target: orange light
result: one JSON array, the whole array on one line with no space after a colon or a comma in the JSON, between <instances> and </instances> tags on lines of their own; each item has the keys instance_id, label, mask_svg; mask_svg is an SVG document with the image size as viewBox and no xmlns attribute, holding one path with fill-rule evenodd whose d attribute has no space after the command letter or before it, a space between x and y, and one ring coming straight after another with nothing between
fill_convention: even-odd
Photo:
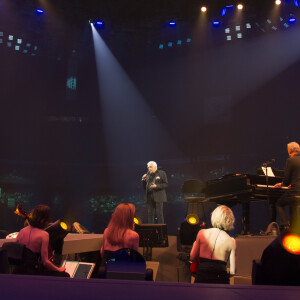
<instances>
[{"instance_id":1,"label":"orange light","mask_svg":"<svg viewBox=\"0 0 300 300\"><path fill-rule=\"evenodd\" d=\"M204 5L202 8L201 6L201 11L204 12L208 11L207 10L207 9Z\"/></svg>"},{"instance_id":2,"label":"orange light","mask_svg":"<svg viewBox=\"0 0 300 300\"><path fill-rule=\"evenodd\" d=\"M296 254L300 254L300 236L296 234L287 234L282 240L282 244L285 249L286 250L291 253Z\"/></svg>"},{"instance_id":3,"label":"orange light","mask_svg":"<svg viewBox=\"0 0 300 300\"><path fill-rule=\"evenodd\" d=\"M275 3L276 5L280 5L281 4L281 0L276 0Z\"/></svg>"},{"instance_id":4,"label":"orange light","mask_svg":"<svg viewBox=\"0 0 300 300\"><path fill-rule=\"evenodd\" d=\"M241 10L243 9L243 5L242 4L238 4L237 7L240 11Z\"/></svg>"}]
</instances>

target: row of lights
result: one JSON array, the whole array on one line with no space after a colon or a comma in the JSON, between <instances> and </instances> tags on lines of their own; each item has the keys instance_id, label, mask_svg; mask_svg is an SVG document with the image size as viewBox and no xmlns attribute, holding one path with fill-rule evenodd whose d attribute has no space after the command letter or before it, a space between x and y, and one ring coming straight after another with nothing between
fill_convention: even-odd
<instances>
[{"instance_id":1,"label":"row of lights","mask_svg":"<svg viewBox=\"0 0 300 300\"><path fill-rule=\"evenodd\" d=\"M234 8L234 5L228 5L221 10L221 15L224 16L226 12L227 9L231 9ZM90 25L91 23L95 24L94 25L102 26L104 25L102 21L92 22L90 21L92 20L89 20ZM243 4L239 3L241 4L237 4L236 7L238 10L242 10L244 8ZM43 14L44 12L44 10L39 8L37 10L36 8L36 13L39 14ZM206 6L202 6L201 9L202 12L207 12L207 8ZM282 1L280 0L275 0L275 4L277 5L281 5ZM296 7L299 7L299 0L294 0L294 3ZM168 24L171 25L172 25L171 22Z\"/></svg>"}]
</instances>

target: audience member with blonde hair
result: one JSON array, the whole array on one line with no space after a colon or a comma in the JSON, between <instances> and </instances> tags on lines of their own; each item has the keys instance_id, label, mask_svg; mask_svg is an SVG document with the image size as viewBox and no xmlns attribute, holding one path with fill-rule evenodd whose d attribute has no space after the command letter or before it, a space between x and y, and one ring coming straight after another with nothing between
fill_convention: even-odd
<instances>
[{"instance_id":1,"label":"audience member with blonde hair","mask_svg":"<svg viewBox=\"0 0 300 300\"><path fill-rule=\"evenodd\" d=\"M108 260L113 253L117 250L123 248L129 248L133 249L137 251L139 244L139 236L134 230L134 220L135 208L133 204L122 203L118 205L113 214L107 228L105 230L103 236L103 242L101 250L101 256L104 261Z\"/></svg>"},{"instance_id":2,"label":"audience member with blonde hair","mask_svg":"<svg viewBox=\"0 0 300 300\"><path fill-rule=\"evenodd\" d=\"M200 230L194 243L190 255L190 259L194 262L198 261L197 271L195 281L195 283L229 283L229 275L227 272L227 262L230 261L230 273L232 276L235 272L235 255L236 243L234 239L229 236L227 232L233 229L235 220L232 210L226 206L221 205L214 210L211 216L211 221L213 228Z\"/></svg>"}]
</instances>

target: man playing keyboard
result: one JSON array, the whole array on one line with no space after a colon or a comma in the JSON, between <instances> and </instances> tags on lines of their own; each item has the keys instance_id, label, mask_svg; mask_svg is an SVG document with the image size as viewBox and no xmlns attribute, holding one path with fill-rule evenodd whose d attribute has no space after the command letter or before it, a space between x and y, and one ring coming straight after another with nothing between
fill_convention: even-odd
<instances>
[{"instance_id":1,"label":"man playing keyboard","mask_svg":"<svg viewBox=\"0 0 300 300\"><path fill-rule=\"evenodd\" d=\"M276 205L278 216L279 216L280 226L282 229L289 228L290 224L285 211L284 207L289 205L290 210L290 214L291 222L295 222L294 218L296 218L295 210L296 202L296 196L300 194L300 148L299 144L295 142L292 142L287 145L287 149L289 156L286 162L285 176L282 183L278 183L273 187L281 187L286 186L290 187L284 194L283 196L279 198Z\"/></svg>"}]
</instances>

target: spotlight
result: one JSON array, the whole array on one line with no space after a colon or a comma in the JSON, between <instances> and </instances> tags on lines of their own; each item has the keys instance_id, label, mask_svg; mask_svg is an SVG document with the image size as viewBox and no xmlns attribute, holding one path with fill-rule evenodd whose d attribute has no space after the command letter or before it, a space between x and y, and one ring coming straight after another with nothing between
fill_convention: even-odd
<instances>
[{"instance_id":1,"label":"spotlight","mask_svg":"<svg viewBox=\"0 0 300 300\"><path fill-rule=\"evenodd\" d=\"M174 21L170 21L169 24L170 27L175 27L176 26L176 22Z\"/></svg>"},{"instance_id":2,"label":"spotlight","mask_svg":"<svg viewBox=\"0 0 300 300\"><path fill-rule=\"evenodd\" d=\"M65 236L67 235L71 228L70 227L66 221L61 220L57 220L57 221L51 224L46 228L45 229L49 234L49 243L52 249L55 253L56 254L61 254L62 252L63 244Z\"/></svg>"},{"instance_id":3,"label":"spotlight","mask_svg":"<svg viewBox=\"0 0 300 300\"><path fill-rule=\"evenodd\" d=\"M186 218L186 220L189 224L194 225L195 225L199 223L199 219L198 215L194 214L189 214Z\"/></svg>"},{"instance_id":4,"label":"spotlight","mask_svg":"<svg viewBox=\"0 0 300 300\"><path fill-rule=\"evenodd\" d=\"M36 9L36 13L39 14L43 14L44 12L44 10L40 9Z\"/></svg>"},{"instance_id":5,"label":"spotlight","mask_svg":"<svg viewBox=\"0 0 300 300\"><path fill-rule=\"evenodd\" d=\"M295 23L296 22L296 18L292 17L289 18L289 23Z\"/></svg>"},{"instance_id":6,"label":"spotlight","mask_svg":"<svg viewBox=\"0 0 300 300\"><path fill-rule=\"evenodd\" d=\"M237 9L242 10L243 9L243 5L242 4L238 4L237 7Z\"/></svg>"},{"instance_id":7,"label":"spotlight","mask_svg":"<svg viewBox=\"0 0 300 300\"><path fill-rule=\"evenodd\" d=\"M220 22L218 21L214 21L212 22L214 26L219 26L220 24Z\"/></svg>"},{"instance_id":8,"label":"spotlight","mask_svg":"<svg viewBox=\"0 0 300 300\"><path fill-rule=\"evenodd\" d=\"M104 22L100 20L99 20L95 22L94 25L102 27L103 25L104 27Z\"/></svg>"},{"instance_id":9,"label":"spotlight","mask_svg":"<svg viewBox=\"0 0 300 300\"><path fill-rule=\"evenodd\" d=\"M294 0L294 3L296 7L299 7L299 1L298 0Z\"/></svg>"},{"instance_id":10,"label":"spotlight","mask_svg":"<svg viewBox=\"0 0 300 300\"><path fill-rule=\"evenodd\" d=\"M202 12L206 12L207 10L208 9L204 6L202 6L201 9Z\"/></svg>"},{"instance_id":11,"label":"spotlight","mask_svg":"<svg viewBox=\"0 0 300 300\"><path fill-rule=\"evenodd\" d=\"M88 234L89 232L84 226L77 222L74 222L72 226L72 232L73 232L81 234ZM65 224L64 227L62 225L63 229L67 230L67 224L63 223Z\"/></svg>"},{"instance_id":12,"label":"spotlight","mask_svg":"<svg viewBox=\"0 0 300 300\"><path fill-rule=\"evenodd\" d=\"M226 12L226 7L222 9L221 12L221 16L225 16Z\"/></svg>"},{"instance_id":13,"label":"spotlight","mask_svg":"<svg viewBox=\"0 0 300 300\"><path fill-rule=\"evenodd\" d=\"M276 5L280 5L281 4L281 0L276 0L275 3Z\"/></svg>"},{"instance_id":14,"label":"spotlight","mask_svg":"<svg viewBox=\"0 0 300 300\"><path fill-rule=\"evenodd\" d=\"M296 234L292 233L285 235L282 240L282 244L284 248L284 249L293 254L300 254L300 236Z\"/></svg>"},{"instance_id":15,"label":"spotlight","mask_svg":"<svg viewBox=\"0 0 300 300\"><path fill-rule=\"evenodd\" d=\"M134 216L134 224L139 225L143 224L142 223L142 221L140 217L136 216Z\"/></svg>"}]
</instances>

